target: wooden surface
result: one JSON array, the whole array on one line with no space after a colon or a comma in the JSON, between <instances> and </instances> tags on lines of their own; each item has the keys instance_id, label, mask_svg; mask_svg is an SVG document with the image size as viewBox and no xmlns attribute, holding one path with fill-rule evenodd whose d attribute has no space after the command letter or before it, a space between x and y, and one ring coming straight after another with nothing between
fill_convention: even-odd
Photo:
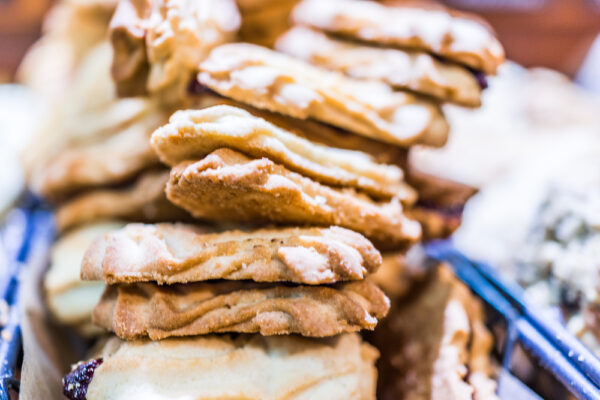
<instances>
[{"instance_id":1,"label":"wooden surface","mask_svg":"<svg viewBox=\"0 0 600 400\"><path fill-rule=\"evenodd\" d=\"M51 0L0 0L0 82L10 80L14 72L26 50L39 36L41 21L44 14L50 6Z\"/></svg>"},{"instance_id":2,"label":"wooden surface","mask_svg":"<svg viewBox=\"0 0 600 400\"><path fill-rule=\"evenodd\" d=\"M596 37L600 32L600 1L596 0L446 0L445 3L451 6L472 11L484 17L493 26L506 49L508 57L526 66L546 66L574 76L583 61L588 50Z\"/></svg>"}]
</instances>

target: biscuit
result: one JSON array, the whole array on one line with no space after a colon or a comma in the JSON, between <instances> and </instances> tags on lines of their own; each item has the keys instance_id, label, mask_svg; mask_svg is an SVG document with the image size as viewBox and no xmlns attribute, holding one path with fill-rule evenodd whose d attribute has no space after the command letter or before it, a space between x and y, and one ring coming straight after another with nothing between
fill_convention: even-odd
<instances>
[{"instance_id":1,"label":"biscuit","mask_svg":"<svg viewBox=\"0 0 600 400\"><path fill-rule=\"evenodd\" d=\"M422 8L409 5L403 6L386 6L373 1L345 0L322 1L318 0L304 0L293 10L292 17L294 22L343 36L379 45L422 50L488 74L495 74L498 67L505 59L503 47L486 25L474 17L463 14L453 13L443 8Z\"/></svg>"},{"instance_id":2,"label":"biscuit","mask_svg":"<svg viewBox=\"0 0 600 400\"><path fill-rule=\"evenodd\" d=\"M240 25L240 15L233 0L206 0L202 1L152 0L144 1L126 0L120 2L112 18L110 29L111 40L114 50L112 72L119 94L123 96L130 96L159 93L162 100L168 102L175 102L181 99L200 62L212 48L220 44L233 40Z\"/></svg>"},{"instance_id":3,"label":"biscuit","mask_svg":"<svg viewBox=\"0 0 600 400\"><path fill-rule=\"evenodd\" d=\"M184 162L171 169L171 177L166 190L168 199L200 219L220 221L253 222L273 222L291 224L329 226L336 225L359 232L371 240L377 247L386 249L402 247L419 239L421 232L420 224L405 217L400 201L396 198L383 202L376 202L352 189L337 189L319 183L291 171L267 159L252 159L230 149L218 149L199 162Z\"/></svg>"},{"instance_id":4,"label":"biscuit","mask_svg":"<svg viewBox=\"0 0 600 400\"><path fill-rule=\"evenodd\" d=\"M468 288L458 281L447 267L442 266L435 271L422 286L408 297L393 304L389 317L375 332L375 343L386 346L381 364L381 398L401 398L430 399L447 398L468 400L473 399L497 399L495 393L495 383L491 377L490 358L492 343L491 336L483 323L482 305L473 297Z\"/></svg>"},{"instance_id":5,"label":"biscuit","mask_svg":"<svg viewBox=\"0 0 600 400\"><path fill-rule=\"evenodd\" d=\"M447 140L448 125L439 108L434 104L422 101L410 94L394 91L382 82L356 80L340 73L326 70L263 47L244 43L222 45L214 49L200 66L198 81L219 94L253 106L300 119L311 118L365 136L396 145L407 146L418 143L441 147Z\"/></svg>"},{"instance_id":6,"label":"biscuit","mask_svg":"<svg viewBox=\"0 0 600 400\"><path fill-rule=\"evenodd\" d=\"M170 203L166 198L164 191L169 175L168 171L160 170L146 171L131 185L119 188L101 188L83 193L60 205L56 213L56 223L58 231L64 231L75 226L99 220L115 218L130 221L155 222L166 221L182 221L189 220L190 216L183 210Z\"/></svg>"},{"instance_id":7,"label":"biscuit","mask_svg":"<svg viewBox=\"0 0 600 400\"><path fill-rule=\"evenodd\" d=\"M147 336L153 341L175 336L190 336L214 333L234 332L241 333L259 333L264 336L294 334L312 337L323 337L367 329L374 329L378 321L386 315L389 307L389 300L377 286L367 281L360 281L330 286L285 286L278 284L253 283L241 281L222 281L167 285L160 286L152 283L140 283L109 285L93 313L93 322L113 332L121 338L128 340Z\"/></svg>"},{"instance_id":8,"label":"biscuit","mask_svg":"<svg viewBox=\"0 0 600 400\"><path fill-rule=\"evenodd\" d=\"M305 27L297 26L287 32L276 41L275 49L318 66L341 72L354 78L362 79L379 80L398 90L407 90L431 97L443 102L449 102L470 107L477 107L481 105L481 95L482 89L473 73L467 69L457 65L441 61L424 51L373 47L353 42L336 39L325 34Z\"/></svg>"},{"instance_id":9,"label":"biscuit","mask_svg":"<svg viewBox=\"0 0 600 400\"><path fill-rule=\"evenodd\" d=\"M101 297L105 285L101 282L85 282L80 279L80 267L85 253L90 244L98 237L106 233L124 226L120 222L105 221L97 223L85 225L61 237L53 244L50 255L50 266L44 278L44 287L46 302L54 318L65 324L79 324L91 321L91 314L94 307Z\"/></svg>"},{"instance_id":10,"label":"biscuit","mask_svg":"<svg viewBox=\"0 0 600 400\"><path fill-rule=\"evenodd\" d=\"M30 177L29 183L33 191L51 200L60 199L79 190L102 186L122 183L132 178L142 170L155 165L159 165L159 160L149 143L152 131L166 121L167 117L160 112L146 116L126 127L121 131L107 138L99 137L92 141L85 141L68 147L55 155L35 168Z\"/></svg>"},{"instance_id":11,"label":"biscuit","mask_svg":"<svg viewBox=\"0 0 600 400\"><path fill-rule=\"evenodd\" d=\"M209 234L197 227L177 224L161 224L153 225L131 224L123 229L107 234L95 241L86 254L81 267L82 278L88 280L103 280L109 283L126 282L157 282L161 284L196 282L214 279L251 280L258 282L276 282L280 281L310 284L322 284L350 280L360 280L377 269L381 262L381 256L371 243L359 234L339 227L323 228L266 229L249 232L231 231Z\"/></svg>"},{"instance_id":12,"label":"biscuit","mask_svg":"<svg viewBox=\"0 0 600 400\"><path fill-rule=\"evenodd\" d=\"M397 146L393 146L364 136L356 135L338 128L320 123L314 120L307 119L303 120L256 108L225 98L216 94L203 92L199 95L189 96L183 108L192 109L200 109L218 105L228 105L244 109L257 117L264 119L274 125L316 143L335 148L358 151L370 154L378 163L396 165L403 168L407 165L408 149Z\"/></svg>"},{"instance_id":13,"label":"biscuit","mask_svg":"<svg viewBox=\"0 0 600 400\"><path fill-rule=\"evenodd\" d=\"M93 361L76 365L75 369L102 362L94 371L90 382L80 382L67 376L63 381L66 393L71 393L82 384L89 400L129 400L135 398L166 400L177 398L212 399L289 400L327 399L332 400L375 400L375 390L377 373L374 365L378 355L377 350L362 341L358 334L345 334L334 338L322 339L311 339L294 336L263 337L258 335L239 335L234 338L226 335L161 340L156 342L146 341L125 342L115 338L110 339L99 356L103 357L98 363Z\"/></svg>"},{"instance_id":14,"label":"biscuit","mask_svg":"<svg viewBox=\"0 0 600 400\"><path fill-rule=\"evenodd\" d=\"M395 166L378 164L365 153L338 149L317 144L297 136L239 108L224 105L195 110L178 111L170 119L168 124L156 130L152 136L152 145L163 162L171 166L187 160L200 159L218 148L229 148L255 158L265 157L295 172L329 185L343 187L353 187L377 198L386 198L395 197L406 198L411 190L403 181L403 171Z\"/></svg>"}]
</instances>

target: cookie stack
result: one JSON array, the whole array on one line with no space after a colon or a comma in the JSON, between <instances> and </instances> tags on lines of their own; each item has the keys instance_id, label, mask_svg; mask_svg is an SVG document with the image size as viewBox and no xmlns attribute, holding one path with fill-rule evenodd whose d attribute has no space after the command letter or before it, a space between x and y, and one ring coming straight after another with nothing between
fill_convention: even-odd
<instances>
[{"instance_id":1,"label":"cookie stack","mask_svg":"<svg viewBox=\"0 0 600 400\"><path fill-rule=\"evenodd\" d=\"M502 57L491 34L447 13L426 10L386 19L376 11L387 7L365 1L335 0L330 2L302 1L294 13L294 20L329 33L296 27L280 41L280 47L302 35L313 35L305 46L336 40L330 33L359 40L395 45L385 34L408 35L401 29L390 29L405 20L409 39L399 45L419 50L396 50L410 59L407 83L391 81L395 74L359 75L340 67L346 55L318 66L279 52L248 43L226 43L211 50L195 68L179 57L164 79L181 95L182 86L188 89L169 122L154 131L150 143L159 160L171 169L165 191L168 201L211 227L176 224L131 224L98 238L87 251L81 267L81 278L108 284L93 313L93 322L114 334L89 362L79 364L64 380L65 395L71 399L189 398L300 399L375 399L377 375L374 364L379 354L355 332L373 329L389 311L390 301L368 277L381 266L381 250L401 254L422 238L421 222L413 218L419 193L404 181L407 150L414 145L443 146L450 130L439 105L439 100L477 106L482 87L468 68L485 68ZM133 40L164 15L170 45L183 42L186 35L172 26L194 13L154 13L152 6L122 1L113 20L113 44L116 54L113 76L128 92L163 93L143 68L164 72L164 64L153 59L148 40ZM345 41L336 52L354 51L355 42ZM182 85L192 70L198 73L192 85ZM352 65L383 58L367 54ZM440 300L440 316L447 305ZM379 70L376 64L366 70Z\"/></svg>"},{"instance_id":2,"label":"cookie stack","mask_svg":"<svg viewBox=\"0 0 600 400\"><path fill-rule=\"evenodd\" d=\"M91 312L102 291L101 283L82 282L79 278L81 259L94 236L127 222L190 221L190 215L167 200L164 191L170 173L150 146L150 136L156 128L168 122L168 117L177 109L195 67L211 48L234 38L240 17L233 0L213 2L148 2L150 9L138 2L119 2L112 0L98 0L90 2L70 1L57 2L45 22L44 34L30 51L22 64L18 77L48 103L40 120L38 132L24 156L29 188L56 209L55 219L58 237L44 284L46 301L55 320L74 327L86 336L99 331L91 326ZM109 38L109 21L114 12L114 16ZM142 17L150 16L153 21L143 21ZM118 97L118 93L136 97ZM130 53L123 54L123 48L129 49Z\"/></svg>"},{"instance_id":3,"label":"cookie stack","mask_svg":"<svg viewBox=\"0 0 600 400\"><path fill-rule=\"evenodd\" d=\"M304 0L293 10L292 19L296 26L279 38L275 47L280 51L322 67L342 72L356 78L382 81L397 90L413 92L439 102L448 102L469 107L478 107L481 103L481 91L487 87L485 75L495 74L498 67L504 60L504 50L489 28L478 18L430 4L424 7L413 4L388 6L373 1L339 0L326 1L314 0Z\"/></svg>"},{"instance_id":4,"label":"cookie stack","mask_svg":"<svg viewBox=\"0 0 600 400\"><path fill-rule=\"evenodd\" d=\"M264 336L296 334L306 337L336 337L316 342L298 338L247 339L278 348L285 355L282 367L293 361L289 348L316 348L311 362L321 366L311 373L310 397L374 399L376 376L373 365L377 352L350 332L373 328L389 309L389 301L376 285L363 279L381 265L381 254L365 236L385 247L403 248L419 238L420 226L402 213L402 203L413 202L414 192L402 181L402 171L396 166L378 164L364 153L315 144L239 107L226 104L174 113L169 123L153 133L152 144L162 161L173 167L166 191L168 199L202 220L243 223L253 226L271 224L300 226L203 233L196 227L175 224L147 225L133 224L97 240L89 249L82 265L82 279L105 280L109 285L94 312L93 321L126 341L147 338L159 342L120 343L119 348L134 346L143 354L158 346L167 358L177 356L166 349L191 347L213 351L216 338L196 336L227 332L260 334ZM105 357L89 387L87 398L122 398L125 375L114 375L113 370L123 370L122 362L135 362L135 355L119 356L119 350ZM351 344L346 350L359 361L340 370L347 382L341 386L324 374L329 352ZM261 398L284 398L310 383L303 379L292 385L284 375L275 387L260 387ZM66 380L66 395L74 397L82 382L76 378L94 365L82 363ZM229 396L231 387L218 389L211 386L194 389L188 394L206 395L206 390ZM229 337L218 337L219 345L230 347L239 342ZM167 339L175 336L196 337L186 341ZM183 368L177 358L174 369Z\"/></svg>"}]
</instances>

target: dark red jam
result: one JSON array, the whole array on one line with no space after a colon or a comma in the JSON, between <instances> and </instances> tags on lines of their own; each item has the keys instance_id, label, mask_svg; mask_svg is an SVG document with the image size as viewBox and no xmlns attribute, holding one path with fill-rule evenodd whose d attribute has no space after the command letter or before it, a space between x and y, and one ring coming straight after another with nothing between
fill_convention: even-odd
<instances>
[{"instance_id":1,"label":"dark red jam","mask_svg":"<svg viewBox=\"0 0 600 400\"><path fill-rule=\"evenodd\" d=\"M485 73L481 71L472 70L471 72L472 72L476 79L481 89L486 89L488 88L488 84L487 77Z\"/></svg>"},{"instance_id":2,"label":"dark red jam","mask_svg":"<svg viewBox=\"0 0 600 400\"><path fill-rule=\"evenodd\" d=\"M69 400L86 400L87 389L93 377L95 369L102 364L103 360L104 359L100 358L85 362L78 363L74 369L62 379L63 389L63 393Z\"/></svg>"}]
</instances>

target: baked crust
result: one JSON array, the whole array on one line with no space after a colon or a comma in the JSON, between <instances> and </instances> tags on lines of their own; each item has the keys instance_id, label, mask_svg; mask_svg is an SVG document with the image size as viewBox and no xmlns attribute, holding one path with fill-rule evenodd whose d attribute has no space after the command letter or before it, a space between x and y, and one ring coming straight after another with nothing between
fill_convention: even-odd
<instances>
[{"instance_id":1,"label":"baked crust","mask_svg":"<svg viewBox=\"0 0 600 400\"><path fill-rule=\"evenodd\" d=\"M364 136L354 134L344 130L309 119L298 119L262 109L258 109L242 103L211 93L203 93L201 95L189 96L183 108L190 109L200 109L218 105L228 105L246 110L256 117L261 118L283 129L312 142L340 149L359 151L370 155L379 163L396 165L402 168L406 167L409 149L397 146L391 146L387 143L378 141Z\"/></svg>"},{"instance_id":2,"label":"baked crust","mask_svg":"<svg viewBox=\"0 0 600 400\"><path fill-rule=\"evenodd\" d=\"M163 221L185 221L191 219L190 215L183 210L175 206L167 200L164 192L169 176L169 172L164 170L151 170L144 173L131 185L119 188L100 188L83 193L60 205L56 213L56 226L59 231L64 231L75 226L91 222L107 219L121 219L128 221L158 222Z\"/></svg>"},{"instance_id":3,"label":"baked crust","mask_svg":"<svg viewBox=\"0 0 600 400\"><path fill-rule=\"evenodd\" d=\"M449 102L470 107L477 107L481 105L481 88L474 74L464 67L438 60L432 55L423 51L375 47L334 38L326 34L306 27L296 26L288 31L278 39L275 48L280 51L315 65L344 73L352 78L379 80L396 89L407 90L432 97L443 102Z\"/></svg>"},{"instance_id":4,"label":"baked crust","mask_svg":"<svg viewBox=\"0 0 600 400\"><path fill-rule=\"evenodd\" d=\"M63 324L79 324L91 321L91 314L104 289L104 282L83 282L80 278L80 270L81 262L87 249L96 238L113 230L121 228L124 224L114 221L104 221L98 223L85 225L62 236L51 247L49 268L44 277L44 289L46 303L53 317Z\"/></svg>"},{"instance_id":5,"label":"baked crust","mask_svg":"<svg viewBox=\"0 0 600 400\"><path fill-rule=\"evenodd\" d=\"M351 282L330 287L324 286L283 286L279 284L262 284L239 281L221 281L162 286L151 283L144 283L109 285L93 313L93 322L113 332L122 339L133 339L146 336L153 340L176 336L190 336L214 333L234 332L243 333L259 333L264 336L295 334L312 337L324 337L367 329L374 329L378 320L386 315L389 308L389 300L377 286L367 281Z\"/></svg>"},{"instance_id":6,"label":"baked crust","mask_svg":"<svg viewBox=\"0 0 600 400\"><path fill-rule=\"evenodd\" d=\"M195 226L176 224L161 224L153 225L131 224L122 229L105 235L94 242L85 255L81 268L82 278L88 280L103 280L109 283L126 282L154 282L165 284L196 282L214 279L241 280L252 280L256 282L292 282L315 285L350 280L361 280L369 273L375 272L381 263L381 255L369 241L359 234L339 227L317 228L265 229L251 232L231 231L209 234Z\"/></svg>"},{"instance_id":7,"label":"baked crust","mask_svg":"<svg viewBox=\"0 0 600 400\"><path fill-rule=\"evenodd\" d=\"M399 249L419 239L421 232L420 224L405 217L400 201L396 198L383 202L375 202L368 197L351 189L337 189L326 186L291 171L267 159L252 159L230 149L219 149L198 162L184 162L171 169L171 177L166 190L168 199L198 218L208 220L246 222L273 222L289 224L328 226L337 225L363 234L379 248Z\"/></svg>"},{"instance_id":8,"label":"baked crust","mask_svg":"<svg viewBox=\"0 0 600 400\"><path fill-rule=\"evenodd\" d=\"M263 47L244 43L224 44L214 49L200 66L199 82L222 95L252 106L301 119L311 118L362 135L401 146L408 146L416 143L440 147L447 141L448 125L437 105L420 100L413 95L401 92L396 92L381 82L356 80L340 73L326 70Z\"/></svg>"},{"instance_id":9,"label":"baked crust","mask_svg":"<svg viewBox=\"0 0 600 400\"><path fill-rule=\"evenodd\" d=\"M387 6L373 2L350 0L323 1L319 0L303 0L294 10L292 16L294 22L348 37L380 45L423 50L488 74L495 74L498 66L504 62L505 56L503 48L490 29L479 20L466 14L457 14L440 7L417 7L409 5L403 6L399 5Z\"/></svg>"},{"instance_id":10,"label":"baked crust","mask_svg":"<svg viewBox=\"0 0 600 400\"><path fill-rule=\"evenodd\" d=\"M421 287L417 288L409 297L405 297L392 305L389 318L375 331L375 343L386 344L380 371L382 375L380 396L385 399L400 396L417 399L430 399L447 398L468 400L477 399L497 399L495 393L495 381L491 378L490 355L492 344L491 335L484 324L482 304L470 293L468 288L458 281L447 267L441 265Z\"/></svg>"},{"instance_id":11,"label":"baked crust","mask_svg":"<svg viewBox=\"0 0 600 400\"><path fill-rule=\"evenodd\" d=\"M220 44L233 40L240 24L240 17L234 0L211 0L195 1L173 0L121 0L111 22L110 35L115 54L113 59L112 72L119 94L123 96L130 96L159 93L164 101L173 102L181 99L200 62L212 48Z\"/></svg>"},{"instance_id":12,"label":"baked crust","mask_svg":"<svg viewBox=\"0 0 600 400\"><path fill-rule=\"evenodd\" d=\"M35 192L49 199L60 199L79 190L100 186L119 184L132 178L142 170L160 164L159 160L150 144L151 133L168 119L167 115L158 109L148 107L147 113L107 138L101 136L91 141L70 145L47 160L44 160L43 165L35 168L30 178L30 185ZM110 128L117 130L118 126Z\"/></svg>"},{"instance_id":13,"label":"baked crust","mask_svg":"<svg viewBox=\"0 0 600 400\"><path fill-rule=\"evenodd\" d=\"M265 157L294 171L328 185L344 187L353 187L377 198L385 198L398 197L404 199L410 196L412 191L403 181L403 171L395 166L378 164L369 156L363 152L343 150L316 144L281 128L240 108L223 105L197 110L178 111L170 119L168 124L157 129L152 136L152 145L164 163L173 166L183 161L199 159L220 148L229 148L255 158Z\"/></svg>"},{"instance_id":14,"label":"baked crust","mask_svg":"<svg viewBox=\"0 0 600 400\"><path fill-rule=\"evenodd\" d=\"M378 356L377 350L362 341L357 334L346 334L330 339L311 339L294 336L263 337L258 335L239 335L234 338L226 335L163 340L156 342L144 341L126 342L113 338L105 345L103 363L97 368L87 391L87 400L129 400L133 398L149 398L160 400L189 397L195 399L300 400L318 399L339 400L375 400L375 386L377 374L374 364Z\"/></svg>"}]
</instances>

